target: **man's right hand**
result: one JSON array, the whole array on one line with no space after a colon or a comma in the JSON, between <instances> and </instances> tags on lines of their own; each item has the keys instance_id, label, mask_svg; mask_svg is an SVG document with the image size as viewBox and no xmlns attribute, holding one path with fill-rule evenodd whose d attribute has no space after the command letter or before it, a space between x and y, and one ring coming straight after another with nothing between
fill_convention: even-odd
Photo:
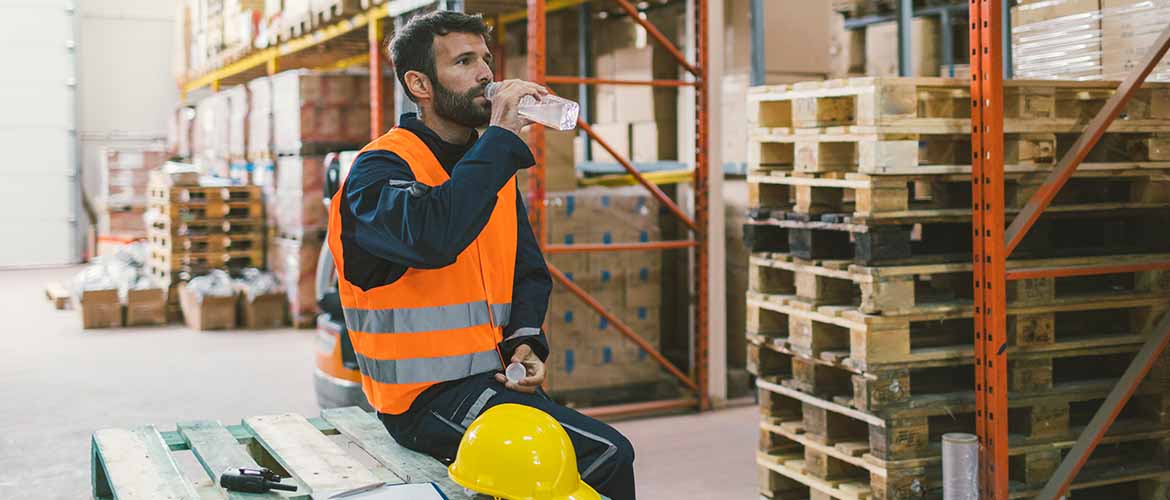
<instances>
[{"instance_id":1,"label":"man's right hand","mask_svg":"<svg viewBox=\"0 0 1170 500\"><path fill-rule=\"evenodd\" d=\"M544 87L535 83L519 80L504 80L500 85L492 100L492 111L490 125L501 127L519 135L521 128L533 122L520 116L518 112L519 100L525 96L532 95L538 102L550 92Z\"/></svg>"}]
</instances>

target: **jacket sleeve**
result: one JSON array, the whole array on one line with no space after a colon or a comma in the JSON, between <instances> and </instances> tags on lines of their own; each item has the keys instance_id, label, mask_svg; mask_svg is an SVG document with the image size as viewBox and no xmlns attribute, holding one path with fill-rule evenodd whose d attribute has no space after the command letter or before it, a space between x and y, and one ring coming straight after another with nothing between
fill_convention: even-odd
<instances>
[{"instance_id":1,"label":"jacket sleeve","mask_svg":"<svg viewBox=\"0 0 1170 500\"><path fill-rule=\"evenodd\" d=\"M406 163L398 156L385 151L368 151L359 158L346 181L346 200L353 217L354 239L361 248L378 257L410 268L438 268L450 265L477 236L486 224L497 201L496 195L516 171L535 164L529 148L516 134L498 127L490 127L454 168L448 181L438 186L430 186L417 182Z\"/></svg>"},{"instance_id":2,"label":"jacket sleeve","mask_svg":"<svg viewBox=\"0 0 1170 500\"><path fill-rule=\"evenodd\" d=\"M523 344L529 345L537 356L543 361L547 360L550 350L547 338L541 328L545 320L552 283L547 267L537 240L529 223L522 193L517 194L517 247L512 306L509 322L504 331L504 341L500 344L501 351L509 360L516 347Z\"/></svg>"}]
</instances>

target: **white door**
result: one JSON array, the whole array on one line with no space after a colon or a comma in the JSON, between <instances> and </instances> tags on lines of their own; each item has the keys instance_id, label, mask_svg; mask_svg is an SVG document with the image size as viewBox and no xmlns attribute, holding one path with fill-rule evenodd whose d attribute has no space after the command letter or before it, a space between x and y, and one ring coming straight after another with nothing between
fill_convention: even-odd
<instances>
[{"instance_id":1,"label":"white door","mask_svg":"<svg viewBox=\"0 0 1170 500\"><path fill-rule=\"evenodd\" d=\"M75 13L71 3L63 0L0 0L0 58L6 68L0 71L0 268L73 264L79 260L77 139L76 134Z\"/></svg>"}]
</instances>

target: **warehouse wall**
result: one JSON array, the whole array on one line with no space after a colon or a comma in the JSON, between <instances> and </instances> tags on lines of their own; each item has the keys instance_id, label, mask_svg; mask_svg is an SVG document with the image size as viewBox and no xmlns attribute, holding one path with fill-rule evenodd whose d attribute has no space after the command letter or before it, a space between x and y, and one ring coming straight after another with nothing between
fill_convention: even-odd
<instances>
[{"instance_id":1,"label":"warehouse wall","mask_svg":"<svg viewBox=\"0 0 1170 500\"><path fill-rule=\"evenodd\" d=\"M175 9L173 2L153 0L82 0L80 4L79 49L80 136L82 147L82 186L90 200L100 209L101 197L98 152L105 145L129 146L142 145L164 141L167 129L167 117L176 105L178 93L171 66Z\"/></svg>"}]
</instances>

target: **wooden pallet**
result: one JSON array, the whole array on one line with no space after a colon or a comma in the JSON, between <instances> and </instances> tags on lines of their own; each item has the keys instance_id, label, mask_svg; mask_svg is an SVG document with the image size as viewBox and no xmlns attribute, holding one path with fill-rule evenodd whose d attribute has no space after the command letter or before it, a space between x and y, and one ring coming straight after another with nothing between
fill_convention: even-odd
<instances>
[{"instance_id":1,"label":"wooden pallet","mask_svg":"<svg viewBox=\"0 0 1170 500\"><path fill-rule=\"evenodd\" d=\"M745 243L751 252L784 252L805 260L851 260L864 265L920 264L965 261L970 258L971 244L970 213L953 213L902 219L884 219L881 224L854 223L850 217L833 214L821 215L822 220L810 220L810 215L752 209L743 230ZM1144 210L1116 207L1112 211L1102 207L1092 212L1050 210L1033 228L1013 255L1025 258L1141 253L1170 251L1170 235L1159 228L1166 227L1167 212L1159 208Z\"/></svg>"},{"instance_id":2,"label":"wooden pallet","mask_svg":"<svg viewBox=\"0 0 1170 500\"><path fill-rule=\"evenodd\" d=\"M377 482L393 484L434 482L449 499L469 500L474 498L449 479L444 465L431 458L406 449L396 443L376 417L356 407L323 410L320 418L309 419L293 414L247 417L238 425L225 426L215 421L179 422L176 431L162 432L150 425L127 429L106 429L95 432L92 438L92 483L94 499L133 498L208 499L215 498L322 498L328 492L359 487ZM229 493L218 487L218 476L225 470L235 467L262 467L269 468L286 479L281 482L298 486L298 491L291 495ZM179 454L192 453L200 466L196 472L184 471ZM332 436L338 435L355 446L340 446Z\"/></svg>"},{"instance_id":3,"label":"wooden pallet","mask_svg":"<svg viewBox=\"0 0 1170 500\"><path fill-rule=\"evenodd\" d=\"M219 202L233 202L262 201L262 193L259 186L170 186L157 183L152 183L149 188L148 198L152 201L164 204L176 203L186 206L196 206L201 204Z\"/></svg>"},{"instance_id":4,"label":"wooden pallet","mask_svg":"<svg viewBox=\"0 0 1170 500\"><path fill-rule=\"evenodd\" d=\"M787 387L777 378L758 379L762 417L802 422L809 437L825 444L844 442L868 442L868 454L883 462L936 458L941 452L940 436L949 432L975 433L975 400L972 388L962 392L934 394L914 397L910 406L878 412L863 411ZM1010 447L1050 444L1055 441L1073 440L1092 417L1116 382L1117 378L1101 378L1059 384L1046 391L1014 392L1008 394ZM1165 384L1142 384L1122 412L1113 430L1170 430L1170 399Z\"/></svg>"},{"instance_id":5,"label":"wooden pallet","mask_svg":"<svg viewBox=\"0 0 1170 500\"><path fill-rule=\"evenodd\" d=\"M160 269L167 269L175 271L185 268L207 267L212 269L225 267L254 266L262 266L265 249L260 245L247 249L230 249L223 251L195 252L167 252L157 248L151 248L149 259L149 264Z\"/></svg>"},{"instance_id":6,"label":"wooden pallet","mask_svg":"<svg viewBox=\"0 0 1170 500\"><path fill-rule=\"evenodd\" d=\"M824 441L808 433L802 419L782 416L764 418L760 425L760 449L757 454L757 463L762 469L761 493L766 497L780 499L796 498L879 499L905 499L942 498L942 466L940 457L901 461L883 461L870 455L867 441ZM1074 481L1070 498L1129 498L1151 500L1165 498L1157 495L1170 489L1170 468L1158 461L1158 451L1170 438L1170 429L1128 429L1113 432L1102 440L1099 450ZM1059 462L1062 451L1074 445L1072 440L1058 440L1050 443L1015 446L1009 449L1010 461L1011 498L1026 498L1037 493ZM1110 484L1113 496L1099 497L1090 489ZM1120 492L1134 489L1158 493L1127 496Z\"/></svg>"},{"instance_id":7,"label":"wooden pallet","mask_svg":"<svg viewBox=\"0 0 1170 500\"><path fill-rule=\"evenodd\" d=\"M365 9L362 5L362 0L312 0L312 11L313 21L317 27L329 25L336 20L351 16Z\"/></svg>"},{"instance_id":8,"label":"wooden pallet","mask_svg":"<svg viewBox=\"0 0 1170 500\"><path fill-rule=\"evenodd\" d=\"M892 315L869 315L848 306L816 306L788 294L765 294L749 291L747 295L747 333L774 339L782 339L791 350L809 358L821 359L865 371L881 366L893 368L922 363L951 364L965 362L971 354L973 305L969 300L942 302ZM1133 291L1080 294L1034 302L1009 304L1005 346L1026 348L1057 347L1066 341L1077 347L1089 337L1106 337L1102 342L1133 342L1140 338L1170 306L1170 297L1164 292Z\"/></svg>"},{"instance_id":9,"label":"wooden pallet","mask_svg":"<svg viewBox=\"0 0 1170 500\"><path fill-rule=\"evenodd\" d=\"M749 259L749 290L769 294L794 294L804 302L818 306L851 306L866 314L898 313L956 300L972 300L971 262L886 266L879 267L854 264L851 260L805 260L786 253L756 252ZM1133 291L1170 292L1170 271L1134 271L1108 275L1017 281L1009 284L1015 290L1026 285L1031 296L1055 298L1073 293L1115 291ZM1009 270L1034 268L1170 262L1170 253L1113 255L1063 258L1011 260L1006 263Z\"/></svg>"},{"instance_id":10,"label":"wooden pallet","mask_svg":"<svg viewBox=\"0 0 1170 500\"><path fill-rule=\"evenodd\" d=\"M754 171L749 176L751 205L762 209L786 211L813 216L838 214L859 223L889 219L908 219L970 213L971 207L970 175L956 174L885 176L851 173L806 174L775 171ZM1062 211L1072 206L1091 211L1093 206L1109 207L1121 204L1132 207L1150 208L1170 205L1170 171L1145 169L1116 171L1079 171L1062 189L1051 205ZM1018 212L1043 183L1046 172L1006 174L1005 179L1005 209Z\"/></svg>"},{"instance_id":11,"label":"wooden pallet","mask_svg":"<svg viewBox=\"0 0 1170 500\"><path fill-rule=\"evenodd\" d=\"M63 310L69 308L71 304L71 292L61 282L47 282L44 291L46 297L54 306L58 310Z\"/></svg>"},{"instance_id":12,"label":"wooden pallet","mask_svg":"<svg viewBox=\"0 0 1170 500\"><path fill-rule=\"evenodd\" d=\"M799 129L838 127L879 127L883 133L970 133L970 83L962 79L865 77L751 88L748 93L748 128L778 134L790 134ZM1004 84L1005 133L1078 133L1117 89L1117 82L1067 82L1014 80ZM1123 112L1127 119L1115 121L1110 131L1170 131L1170 84L1160 83L1144 86Z\"/></svg>"},{"instance_id":13,"label":"wooden pallet","mask_svg":"<svg viewBox=\"0 0 1170 500\"><path fill-rule=\"evenodd\" d=\"M920 348L919 351L929 350L934 357L925 361L870 366L863 370L849 363L847 358L831 356L812 356L788 343L787 339L748 335L748 371L760 377L779 380L781 385L852 408L873 412L895 411L914 404L917 397L968 391L976 384L972 378L973 353L970 344ZM1047 344L1004 347L1008 357L1008 386L1010 391L1029 392L1049 390L1066 383L1076 382L1086 377L1119 376L1146 338L1139 334L1107 335ZM1165 361L1153 371L1147 380L1170 381Z\"/></svg>"},{"instance_id":14,"label":"wooden pallet","mask_svg":"<svg viewBox=\"0 0 1170 500\"><path fill-rule=\"evenodd\" d=\"M855 172L877 175L970 174L970 131L927 132L923 131L893 133L880 129L857 127L834 127L826 129L798 130L795 134L770 132L767 128L750 133L748 167L752 169L802 172L807 173L830 172ZM1156 131L1108 132L1089 155L1082 167L1086 170L1113 170L1142 168L1167 169L1170 165L1170 129ZM1078 138L1080 133L1005 133L1005 172L1031 172L1050 169Z\"/></svg>"},{"instance_id":15,"label":"wooden pallet","mask_svg":"<svg viewBox=\"0 0 1170 500\"><path fill-rule=\"evenodd\" d=\"M173 235L168 231L156 230L152 228L148 231L148 240L154 249L158 250L160 254L187 254L218 253L263 249L264 239L264 234L260 232L253 233L188 235Z\"/></svg>"},{"instance_id":16,"label":"wooden pallet","mask_svg":"<svg viewBox=\"0 0 1170 500\"><path fill-rule=\"evenodd\" d=\"M163 217L179 222L202 221L264 220L264 203L260 200L251 200L253 201L210 202L195 204L167 203L151 203L150 208L161 213Z\"/></svg>"},{"instance_id":17,"label":"wooden pallet","mask_svg":"<svg viewBox=\"0 0 1170 500\"><path fill-rule=\"evenodd\" d=\"M263 233L266 221L262 218L249 218L229 220L212 220L208 219L200 220L175 220L164 218L152 222L148 229L177 236L229 235L243 235L259 233Z\"/></svg>"}]
</instances>

